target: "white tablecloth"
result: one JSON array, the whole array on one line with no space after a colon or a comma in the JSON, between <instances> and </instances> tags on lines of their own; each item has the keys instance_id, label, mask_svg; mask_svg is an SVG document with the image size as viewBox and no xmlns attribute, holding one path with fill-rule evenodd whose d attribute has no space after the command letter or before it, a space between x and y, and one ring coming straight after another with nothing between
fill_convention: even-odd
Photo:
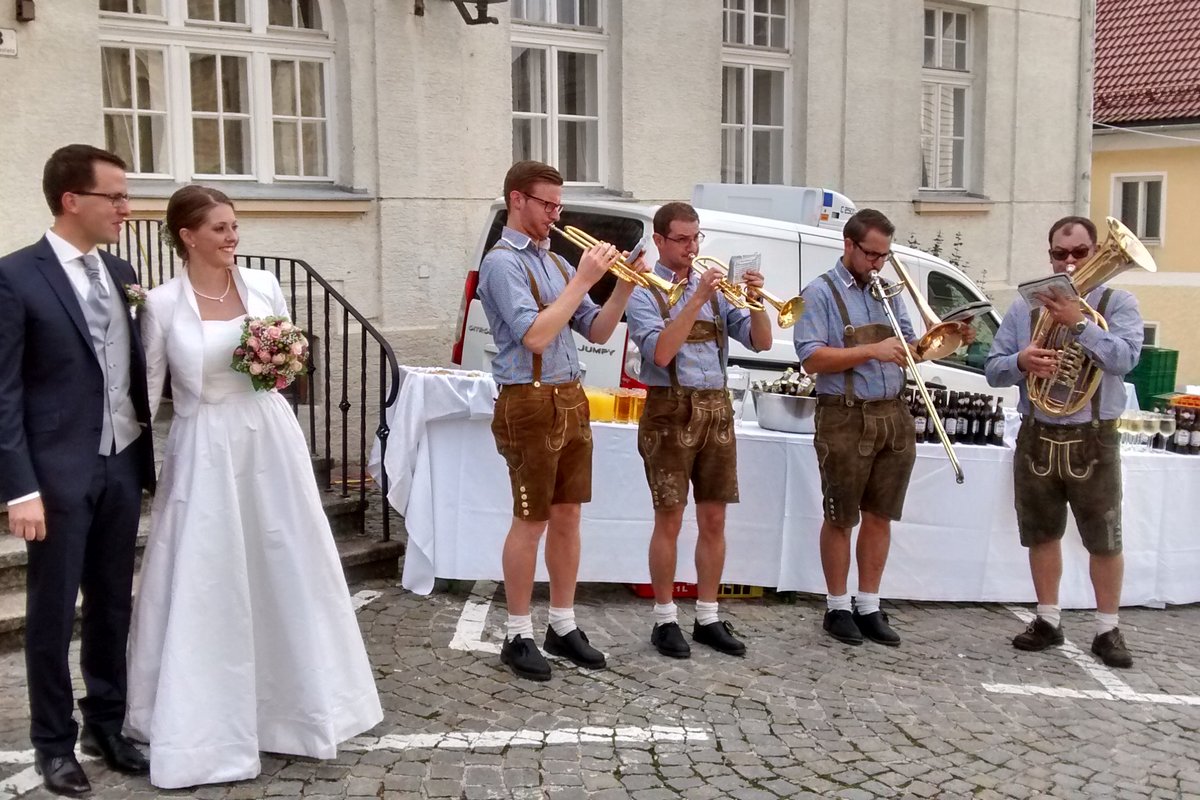
<instances>
[{"instance_id":1,"label":"white tablecloth","mask_svg":"<svg viewBox=\"0 0 1200 800\"><path fill-rule=\"evenodd\" d=\"M420 391L428 422L407 421L403 441L393 434L388 453L392 505L405 515L409 538L403 577L404 586L421 594L432 590L434 578L501 580L501 548L512 516L506 465L496 451L490 431L490 384L464 395L452 380L424 381L439 387ZM924 600L1030 602L1034 599L1025 550L1018 543L1012 497L1011 449L994 447L957 446L967 483L957 485L940 444L921 444L902 521L894 525L891 554L881 590L886 597ZM817 544L821 519L820 484L811 437L766 431L749 422L738 428L740 504L729 506L725 582L824 593ZM1123 603L1127 605L1200 601L1200 530L1200 457L1131 453L1125 455L1124 529L1126 569ZM648 583L647 550L653 513L636 442L636 425L594 424L593 501L583 507L581 581ZM1060 601L1065 607L1084 608L1094 606L1085 553L1071 520L1064 546L1064 573ZM677 580L694 582L695 517L689 509L680 541ZM446 407L431 414L428 404L435 395ZM538 580L547 579L539 558Z\"/></svg>"}]
</instances>

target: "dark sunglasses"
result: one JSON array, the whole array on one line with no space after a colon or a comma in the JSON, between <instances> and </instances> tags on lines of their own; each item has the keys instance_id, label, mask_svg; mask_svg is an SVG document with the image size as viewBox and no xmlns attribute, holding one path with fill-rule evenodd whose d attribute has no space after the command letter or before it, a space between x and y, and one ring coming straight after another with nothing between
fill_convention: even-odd
<instances>
[{"instance_id":1,"label":"dark sunglasses","mask_svg":"<svg viewBox=\"0 0 1200 800\"><path fill-rule=\"evenodd\" d=\"M1048 251L1052 259L1059 261L1064 261L1071 255L1077 260L1082 260L1088 257L1091 253L1091 246L1087 245L1081 245L1071 249L1058 247L1052 248Z\"/></svg>"}]
</instances>

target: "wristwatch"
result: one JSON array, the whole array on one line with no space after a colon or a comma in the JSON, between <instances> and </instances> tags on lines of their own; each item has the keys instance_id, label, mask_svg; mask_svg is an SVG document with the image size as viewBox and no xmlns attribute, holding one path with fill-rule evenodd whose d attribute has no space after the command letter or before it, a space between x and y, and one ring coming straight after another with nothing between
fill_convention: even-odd
<instances>
[{"instance_id":1,"label":"wristwatch","mask_svg":"<svg viewBox=\"0 0 1200 800\"><path fill-rule=\"evenodd\" d=\"M1074 324L1071 329L1074 335L1078 336L1082 334L1086 328L1089 321L1086 318Z\"/></svg>"}]
</instances>

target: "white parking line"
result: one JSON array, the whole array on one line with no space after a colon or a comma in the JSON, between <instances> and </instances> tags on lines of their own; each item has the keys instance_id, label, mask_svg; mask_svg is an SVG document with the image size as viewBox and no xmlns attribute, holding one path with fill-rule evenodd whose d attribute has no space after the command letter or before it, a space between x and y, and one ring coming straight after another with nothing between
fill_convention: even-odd
<instances>
[{"instance_id":1,"label":"white parking line","mask_svg":"<svg viewBox=\"0 0 1200 800\"><path fill-rule=\"evenodd\" d=\"M985 691L998 694L1033 696L1046 696L1071 699L1110 700L1154 704L1200 706L1200 696L1137 692L1111 669L1098 662L1068 639L1057 649L1102 686L1103 690L1081 690L1058 687L1048 687L1013 684L981 684ZM1024 609L1007 607L1010 612L1026 623L1032 622L1035 615Z\"/></svg>"},{"instance_id":2,"label":"white parking line","mask_svg":"<svg viewBox=\"0 0 1200 800\"><path fill-rule=\"evenodd\" d=\"M499 654L500 647L497 643L483 641L483 635L487 617L493 597L498 587L497 583L490 581L477 581L474 585L471 595L464 604L452 639L449 645L451 649L472 652Z\"/></svg>"},{"instance_id":3,"label":"white parking line","mask_svg":"<svg viewBox=\"0 0 1200 800\"><path fill-rule=\"evenodd\" d=\"M361 590L351 597L353 607L356 612L369 603L383 595L382 592L373 590Z\"/></svg>"}]
</instances>

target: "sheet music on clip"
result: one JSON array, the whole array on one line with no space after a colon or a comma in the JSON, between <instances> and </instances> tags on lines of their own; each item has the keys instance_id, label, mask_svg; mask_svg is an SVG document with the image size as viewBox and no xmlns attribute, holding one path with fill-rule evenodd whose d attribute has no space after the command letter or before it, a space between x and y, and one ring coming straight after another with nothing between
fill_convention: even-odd
<instances>
[{"instance_id":1,"label":"sheet music on clip","mask_svg":"<svg viewBox=\"0 0 1200 800\"><path fill-rule=\"evenodd\" d=\"M743 254L731 256L728 262L729 270L728 281L735 284L743 283L745 279L745 273L750 270L761 271L761 253Z\"/></svg>"}]
</instances>

